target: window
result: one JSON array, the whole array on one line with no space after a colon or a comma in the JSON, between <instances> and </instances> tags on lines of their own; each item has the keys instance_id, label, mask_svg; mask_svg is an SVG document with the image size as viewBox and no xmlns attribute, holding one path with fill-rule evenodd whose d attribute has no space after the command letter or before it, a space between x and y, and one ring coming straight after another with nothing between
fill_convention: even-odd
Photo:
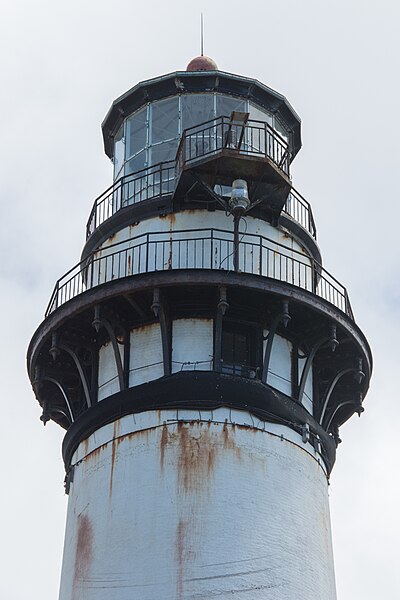
<instances>
[{"instance_id":1,"label":"window","mask_svg":"<svg viewBox=\"0 0 400 600\"><path fill-rule=\"evenodd\" d=\"M114 177L117 178L161 162L174 160L183 130L204 123L222 115L229 117L232 111L250 112L250 119L266 122L279 131L280 135L287 139L288 135L285 129L275 116L247 100L223 94L211 93L188 93L150 102L128 117L116 135L114 151ZM264 153L266 141L263 125L253 124L251 138L247 137L242 147L246 144L252 153ZM201 135L201 143L207 145L211 151L215 149L215 144L222 144L224 131L218 133L210 127L210 139Z\"/></svg>"},{"instance_id":2,"label":"window","mask_svg":"<svg viewBox=\"0 0 400 600\"><path fill-rule=\"evenodd\" d=\"M224 322L222 332L221 363L221 372L246 377L253 379L259 378L261 373L262 333L259 327L250 325L246 325L230 322Z\"/></svg>"}]
</instances>

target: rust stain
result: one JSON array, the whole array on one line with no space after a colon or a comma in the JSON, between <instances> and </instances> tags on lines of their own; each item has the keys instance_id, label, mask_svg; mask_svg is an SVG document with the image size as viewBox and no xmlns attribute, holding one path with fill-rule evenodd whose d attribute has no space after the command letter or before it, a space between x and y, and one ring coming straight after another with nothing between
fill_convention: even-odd
<instances>
[{"instance_id":1,"label":"rust stain","mask_svg":"<svg viewBox=\"0 0 400 600\"><path fill-rule=\"evenodd\" d=\"M84 454L86 455L88 453L89 439L87 438L83 440Z\"/></svg>"},{"instance_id":2,"label":"rust stain","mask_svg":"<svg viewBox=\"0 0 400 600\"><path fill-rule=\"evenodd\" d=\"M229 435L229 427L226 419L223 428L224 449L234 451L235 454L238 460L241 460L241 449L237 445L232 435ZM232 425L232 430L233 436L235 433L235 425ZM241 426L236 426L239 428Z\"/></svg>"},{"instance_id":3,"label":"rust stain","mask_svg":"<svg viewBox=\"0 0 400 600\"><path fill-rule=\"evenodd\" d=\"M169 216L169 221L170 219L171 228L176 222L176 214L174 212L170 212L168 216Z\"/></svg>"},{"instance_id":4,"label":"rust stain","mask_svg":"<svg viewBox=\"0 0 400 600\"><path fill-rule=\"evenodd\" d=\"M117 439L119 437L120 425L120 421L118 420L113 422L113 436L112 445L111 468L110 478L109 493L110 498L112 494L113 482L113 477L115 465L116 455L116 448L118 444Z\"/></svg>"},{"instance_id":5,"label":"rust stain","mask_svg":"<svg viewBox=\"0 0 400 600\"><path fill-rule=\"evenodd\" d=\"M73 591L72 600L79 600L82 596L80 589L83 583L87 581L92 559L93 549L93 528L88 516L84 514L80 514L78 517L78 528L75 555L73 582Z\"/></svg>"},{"instance_id":6,"label":"rust stain","mask_svg":"<svg viewBox=\"0 0 400 600\"><path fill-rule=\"evenodd\" d=\"M100 454L103 450L108 444L106 443L93 450L88 456L91 459L100 455Z\"/></svg>"},{"instance_id":7,"label":"rust stain","mask_svg":"<svg viewBox=\"0 0 400 600\"><path fill-rule=\"evenodd\" d=\"M166 425L164 425L162 429L161 439L160 444L160 462L161 470L163 470L164 466L165 449L168 442L168 430Z\"/></svg>"},{"instance_id":8,"label":"rust stain","mask_svg":"<svg viewBox=\"0 0 400 600\"><path fill-rule=\"evenodd\" d=\"M193 491L199 491L205 488L209 478L214 468L216 456L216 451L215 444L211 437L210 429L200 431L194 436L193 423L185 424L179 421L178 426L179 458L179 463L178 480L180 485L186 493Z\"/></svg>"}]
</instances>

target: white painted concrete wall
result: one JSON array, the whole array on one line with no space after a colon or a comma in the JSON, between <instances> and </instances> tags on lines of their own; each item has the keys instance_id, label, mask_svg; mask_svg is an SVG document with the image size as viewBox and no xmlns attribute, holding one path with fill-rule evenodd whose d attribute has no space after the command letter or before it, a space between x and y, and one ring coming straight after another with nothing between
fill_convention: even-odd
<instances>
[{"instance_id":1,"label":"white painted concrete wall","mask_svg":"<svg viewBox=\"0 0 400 600\"><path fill-rule=\"evenodd\" d=\"M172 324L172 373L190 370L204 370L208 371L213 369L214 324L212 319L191 319L175 319ZM131 331L130 338L129 387L131 387L160 378L164 375L161 337L159 322L137 328ZM292 346L291 342L280 336L275 334L273 343L267 381L269 385L290 397L292 393L291 376ZM119 385L114 355L111 342L101 347L99 354L99 401L119 391ZM302 404L309 412L313 414L313 406L312 367L306 383ZM299 360L299 382L305 364L305 360ZM119 345L121 356L123 360L123 346ZM263 354L267 343L265 340L263 346Z\"/></svg>"},{"instance_id":2,"label":"white painted concrete wall","mask_svg":"<svg viewBox=\"0 0 400 600\"><path fill-rule=\"evenodd\" d=\"M159 323L149 324L132 330L130 336L130 349L129 386L132 387L162 377L164 374L162 349L161 332Z\"/></svg>"},{"instance_id":3,"label":"white painted concrete wall","mask_svg":"<svg viewBox=\"0 0 400 600\"><path fill-rule=\"evenodd\" d=\"M197 370L208 371L213 369L213 319L174 319L172 329L172 373L190 370Z\"/></svg>"},{"instance_id":4,"label":"white painted concrete wall","mask_svg":"<svg viewBox=\"0 0 400 600\"><path fill-rule=\"evenodd\" d=\"M100 247L107 248L107 247L131 238L149 233L160 232L167 232L183 230L187 231L204 228L212 228L224 230L233 231L233 219L232 215L227 216L221 211L210 212L202 210L190 210L168 215L162 218L158 217L150 218L129 226L116 233ZM265 221L247 215L241 220L240 229L241 234L250 234L261 235L307 256L307 252L291 233L290 236L287 231L280 227L275 227Z\"/></svg>"},{"instance_id":5,"label":"white painted concrete wall","mask_svg":"<svg viewBox=\"0 0 400 600\"><path fill-rule=\"evenodd\" d=\"M267 382L271 386L289 396L292 396L292 386L291 382L292 376L291 372L292 356L292 346L291 342L276 334L273 341L270 362L268 371ZM267 340L264 340L263 349L264 354L267 343Z\"/></svg>"},{"instance_id":6,"label":"white painted concrete wall","mask_svg":"<svg viewBox=\"0 0 400 600\"><path fill-rule=\"evenodd\" d=\"M324 600L336 600L331 540L327 480L322 460L311 445L303 443L300 436L284 426L259 422L245 412L220 409L212 412L184 411L156 411L127 416L98 430L80 445L73 458L76 465L70 492L60 593L59 600L204 600L235 597L239 600L295 600L313 598Z\"/></svg>"},{"instance_id":7,"label":"white painted concrete wall","mask_svg":"<svg viewBox=\"0 0 400 600\"><path fill-rule=\"evenodd\" d=\"M206 211L187 211L162 217L148 219L119 231L103 244L95 256L98 260L88 267L88 281L93 281L93 285L99 285L110 280L134 274L172 269L205 268L233 270L233 235L215 231L211 242L209 228L233 231L233 218L219 211L211 213ZM311 291L312 287L312 274L310 257L302 246L282 229L274 227L261 220L247 216L240 224L240 244L239 257L240 268L243 272L263 275L287 282ZM251 235L261 235L272 240L264 243L261 249L258 237ZM113 258L111 254L119 252L118 257ZM206 229L208 232L199 232L198 229ZM200 240L201 236L209 239Z\"/></svg>"},{"instance_id":8,"label":"white painted concrete wall","mask_svg":"<svg viewBox=\"0 0 400 600\"><path fill-rule=\"evenodd\" d=\"M111 395L120 391L118 376L114 352L111 342L108 342L100 348L99 353L98 385L98 399L99 401ZM122 362L123 360L123 345L119 344L119 349Z\"/></svg>"},{"instance_id":9,"label":"white painted concrete wall","mask_svg":"<svg viewBox=\"0 0 400 600\"><path fill-rule=\"evenodd\" d=\"M304 389L304 393L302 401L303 404L310 413L313 414L313 371L312 366L307 377L306 384ZM305 366L306 358L299 360L299 370L298 368L299 376L299 385L300 383L301 377Z\"/></svg>"}]
</instances>

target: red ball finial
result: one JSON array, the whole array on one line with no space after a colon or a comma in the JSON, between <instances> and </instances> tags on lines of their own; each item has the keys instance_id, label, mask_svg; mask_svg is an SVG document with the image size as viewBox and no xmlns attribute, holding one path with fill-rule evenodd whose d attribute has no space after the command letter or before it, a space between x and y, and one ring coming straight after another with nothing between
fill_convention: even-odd
<instances>
[{"instance_id":1,"label":"red ball finial","mask_svg":"<svg viewBox=\"0 0 400 600\"><path fill-rule=\"evenodd\" d=\"M195 71L211 71L218 70L217 65L214 60L206 56L202 55L192 59L187 66L186 71L190 72Z\"/></svg>"}]
</instances>

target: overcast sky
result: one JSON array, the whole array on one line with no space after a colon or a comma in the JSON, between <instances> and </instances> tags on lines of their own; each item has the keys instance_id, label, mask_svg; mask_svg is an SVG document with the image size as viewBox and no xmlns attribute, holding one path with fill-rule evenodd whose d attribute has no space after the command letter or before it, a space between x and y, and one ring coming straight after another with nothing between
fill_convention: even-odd
<instances>
[{"instance_id":1,"label":"overcast sky","mask_svg":"<svg viewBox=\"0 0 400 600\"><path fill-rule=\"evenodd\" d=\"M55 600L58 590L67 498L63 492L62 431L51 422L43 429L39 409L26 375L25 358L28 341L41 320L55 280L78 261L92 200L111 184L112 166L103 151L100 124L112 101L139 81L184 68L199 51L199 10L205 12L205 53L213 57L221 70L254 77L285 95L302 119L303 145L292 170L294 186L312 203L325 267L348 288L356 318L370 342L374 357L374 375L361 420L355 417L341 429L342 440L331 480L330 495L338 600L399 599L400 595L399 543L400 535L399 504L400 500L398 427L400 408L397 380L399 372L399 184L399 38L400 4L394 0L288 0L281 2L203 0L202 4L176 0L147 2L91 0L3 0L0 10L0 135L1 253L0 272L2 329L1 372L3 418L0 422L2 473L0 524L0 598L7 600Z\"/></svg>"}]
</instances>

